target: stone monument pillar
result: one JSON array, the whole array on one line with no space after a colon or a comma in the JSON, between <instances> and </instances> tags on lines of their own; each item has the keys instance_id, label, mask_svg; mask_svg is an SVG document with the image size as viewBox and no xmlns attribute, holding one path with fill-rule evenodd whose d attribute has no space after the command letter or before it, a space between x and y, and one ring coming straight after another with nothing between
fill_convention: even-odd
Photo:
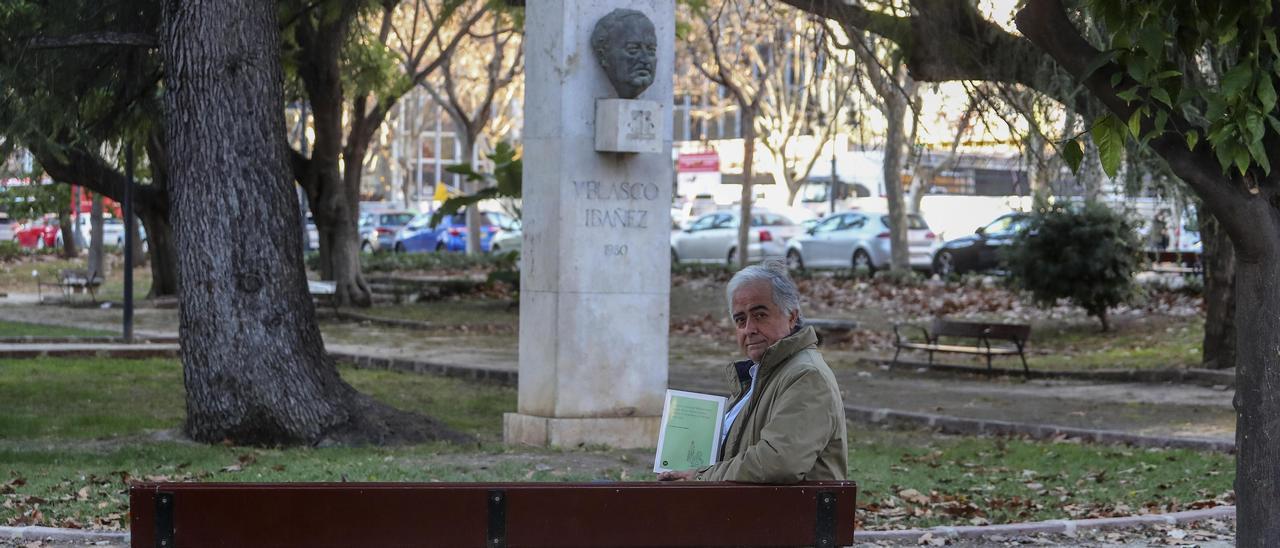
<instances>
[{"instance_id":1,"label":"stone monument pillar","mask_svg":"<svg viewBox=\"0 0 1280 548\"><path fill-rule=\"evenodd\" d=\"M528 0L526 10L526 70L521 281L518 412L504 415L504 441L510 443L563 446L605 444L617 447L654 447L667 383L670 274L670 209L673 181L670 130L674 52L674 0Z\"/></svg>"}]
</instances>

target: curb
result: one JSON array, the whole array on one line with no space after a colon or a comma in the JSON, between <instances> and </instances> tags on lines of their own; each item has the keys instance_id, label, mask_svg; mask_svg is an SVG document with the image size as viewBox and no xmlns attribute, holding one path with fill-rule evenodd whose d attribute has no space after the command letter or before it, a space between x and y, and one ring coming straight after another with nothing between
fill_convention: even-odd
<instances>
[{"instance_id":1,"label":"curb","mask_svg":"<svg viewBox=\"0 0 1280 548\"><path fill-rule=\"evenodd\" d=\"M859 358L858 362L873 366L888 367L892 369L913 371L924 369L932 372L994 376L1021 377L1028 379L1061 379L1112 382L1130 382L1153 383L1181 382L1196 384L1209 387L1218 386L1235 387L1235 375L1233 370L1224 371L1196 368L1182 369L1174 368L1139 370L1131 369L1106 369L1086 371L1040 370L1031 369L1029 373L1024 373L1021 369L999 368L988 369L984 367L974 366L917 362L900 360L895 363L890 358Z\"/></svg>"},{"instance_id":2,"label":"curb","mask_svg":"<svg viewBox=\"0 0 1280 548\"><path fill-rule=\"evenodd\" d=\"M130 532L111 532L76 529L68 529L37 526L12 527L0 526L0 539L17 540L32 540L66 542L117 542L125 544L130 543Z\"/></svg>"},{"instance_id":3,"label":"curb","mask_svg":"<svg viewBox=\"0 0 1280 548\"><path fill-rule=\"evenodd\" d=\"M1109 518L1074 520L1061 520L981 526L943 526L925 529L915 529L884 531L857 530L854 541L915 540L926 534L950 538L976 538L994 535L1025 535L1043 533L1072 535L1078 531L1131 528L1153 524L1171 525L1194 522L1207 519L1235 519L1235 506L1223 506L1214 508L1172 513ZM0 539L21 539L84 542L112 542L129 543L131 535L127 532L107 532L73 529L62 529L37 526L15 527L0 527Z\"/></svg>"},{"instance_id":4,"label":"curb","mask_svg":"<svg viewBox=\"0 0 1280 548\"><path fill-rule=\"evenodd\" d=\"M373 356L337 351L329 351L329 356L339 363L345 363L361 369L379 369L424 374L432 374L463 379L495 383L506 386L517 386L518 372L513 370L489 369L415 360Z\"/></svg>"},{"instance_id":5,"label":"curb","mask_svg":"<svg viewBox=\"0 0 1280 548\"><path fill-rule=\"evenodd\" d=\"M994 535L1025 535L1041 533L1072 535L1080 531L1131 528L1147 525L1172 525L1188 523L1209 519L1235 519L1236 506L1221 506L1213 508L1163 514L1155 514L1123 517L1074 520L1061 520L980 526L943 526L925 529L914 529L891 531L868 531L860 530L855 532L855 541L906 540L916 540L926 534L949 538L975 538Z\"/></svg>"},{"instance_id":6,"label":"curb","mask_svg":"<svg viewBox=\"0 0 1280 548\"><path fill-rule=\"evenodd\" d=\"M846 419L872 423L903 424L937 429L943 433L970 435L983 434L1024 435L1034 439L1049 439L1065 436L1103 444L1123 444L1142 447L1180 448L1231 453L1235 451L1235 441L1202 438L1151 436L1115 431L1045 425L996 420L963 418L951 416L893 410L888 408L875 408L845 405Z\"/></svg>"},{"instance_id":7,"label":"curb","mask_svg":"<svg viewBox=\"0 0 1280 548\"><path fill-rule=\"evenodd\" d=\"M40 348L3 348L4 343L0 343L0 358L17 359L26 359L46 357L86 357L132 359L161 358L174 358L179 356L179 346L175 344L157 344L155 348L133 347L113 348L107 345L103 345L73 348L60 348L56 346L51 346Z\"/></svg>"}]
</instances>

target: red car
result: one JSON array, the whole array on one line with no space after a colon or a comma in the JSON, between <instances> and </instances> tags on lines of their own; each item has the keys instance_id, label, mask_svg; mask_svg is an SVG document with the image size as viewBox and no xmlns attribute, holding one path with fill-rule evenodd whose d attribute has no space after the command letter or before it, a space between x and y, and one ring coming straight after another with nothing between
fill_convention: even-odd
<instances>
[{"instance_id":1,"label":"red car","mask_svg":"<svg viewBox=\"0 0 1280 548\"><path fill-rule=\"evenodd\" d=\"M42 218L22 223L13 228L13 240L22 247L39 249L56 247L59 240L59 219L55 216L47 216Z\"/></svg>"}]
</instances>

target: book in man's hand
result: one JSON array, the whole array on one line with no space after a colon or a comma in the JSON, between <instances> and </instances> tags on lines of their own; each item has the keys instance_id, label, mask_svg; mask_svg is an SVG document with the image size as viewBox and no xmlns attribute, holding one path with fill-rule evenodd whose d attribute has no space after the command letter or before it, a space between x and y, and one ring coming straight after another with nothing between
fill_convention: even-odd
<instances>
[{"instance_id":1,"label":"book in man's hand","mask_svg":"<svg viewBox=\"0 0 1280 548\"><path fill-rule=\"evenodd\" d=\"M661 422L653 472L677 471L701 468L714 463L719 451L726 398L714 395L667 389Z\"/></svg>"}]
</instances>

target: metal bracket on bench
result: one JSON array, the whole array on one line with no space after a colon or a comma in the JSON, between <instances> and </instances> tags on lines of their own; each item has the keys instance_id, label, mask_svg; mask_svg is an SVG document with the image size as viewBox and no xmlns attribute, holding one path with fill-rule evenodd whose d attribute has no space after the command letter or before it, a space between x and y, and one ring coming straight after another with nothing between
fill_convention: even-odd
<instances>
[{"instance_id":1,"label":"metal bracket on bench","mask_svg":"<svg viewBox=\"0 0 1280 548\"><path fill-rule=\"evenodd\" d=\"M157 492L154 497L156 533L155 538L155 547L160 548L171 548L175 547L174 538L174 497L173 493Z\"/></svg>"},{"instance_id":2,"label":"metal bracket on bench","mask_svg":"<svg viewBox=\"0 0 1280 548\"><path fill-rule=\"evenodd\" d=\"M489 548L502 548L507 545L506 532L506 499L504 490L490 490L487 494L488 520L488 534L486 543Z\"/></svg>"},{"instance_id":3,"label":"metal bracket on bench","mask_svg":"<svg viewBox=\"0 0 1280 548\"><path fill-rule=\"evenodd\" d=\"M829 491L819 491L816 496L817 502L815 525L815 535L814 546L820 548L834 548L836 544L836 535L837 531L836 520L836 506L837 498L836 493Z\"/></svg>"}]
</instances>

